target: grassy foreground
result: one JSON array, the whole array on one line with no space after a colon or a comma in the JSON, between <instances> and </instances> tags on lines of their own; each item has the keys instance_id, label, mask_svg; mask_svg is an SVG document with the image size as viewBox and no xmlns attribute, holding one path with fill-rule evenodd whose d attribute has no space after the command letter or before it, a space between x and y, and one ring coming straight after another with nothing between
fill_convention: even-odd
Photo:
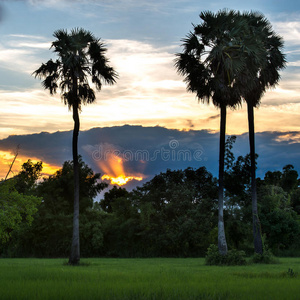
<instances>
[{"instance_id":1,"label":"grassy foreground","mask_svg":"<svg viewBox=\"0 0 300 300\"><path fill-rule=\"evenodd\" d=\"M228 267L204 266L204 259L114 259L106 259L81 259L83 265L76 267L65 265L65 261L61 259L0 259L0 300L12 299L16 300L23 299L33 300L38 299L123 299L153 299L235 299L289 299L300 299L300 258L280 258L280 264L272 265L256 265ZM293 272L299 274L295 278ZM292 273L287 270L293 269Z\"/></svg>"}]
</instances>

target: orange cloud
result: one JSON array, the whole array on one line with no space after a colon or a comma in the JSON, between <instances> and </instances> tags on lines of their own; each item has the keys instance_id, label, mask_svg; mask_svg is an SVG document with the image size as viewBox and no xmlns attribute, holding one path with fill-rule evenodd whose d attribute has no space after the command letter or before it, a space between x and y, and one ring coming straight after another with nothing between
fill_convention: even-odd
<instances>
[{"instance_id":1,"label":"orange cloud","mask_svg":"<svg viewBox=\"0 0 300 300\"><path fill-rule=\"evenodd\" d=\"M105 174L100 178L103 180L107 179L106 180L110 181L111 184L115 184L121 186L126 184L130 181L135 180L140 181L144 179L143 175L141 174L129 174L124 168L124 159L112 153L110 153L105 156L105 159L98 162L99 167L102 171Z\"/></svg>"},{"instance_id":2,"label":"orange cloud","mask_svg":"<svg viewBox=\"0 0 300 300\"><path fill-rule=\"evenodd\" d=\"M6 176L14 159L15 155L8 151L0 151L0 178L4 179ZM15 160L8 178L10 178L16 175L20 172L22 165L25 162L30 158L33 163L37 163L41 159L28 157L26 156L18 155ZM57 170L61 168L61 167L53 165L48 164L43 162L43 166L42 175L47 176L54 174Z\"/></svg>"}]
</instances>

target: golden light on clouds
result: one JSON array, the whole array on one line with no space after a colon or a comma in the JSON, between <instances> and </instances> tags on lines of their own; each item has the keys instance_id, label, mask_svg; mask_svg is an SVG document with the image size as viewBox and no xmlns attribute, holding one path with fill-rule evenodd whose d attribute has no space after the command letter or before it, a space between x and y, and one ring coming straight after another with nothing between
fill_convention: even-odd
<instances>
[{"instance_id":1,"label":"golden light on clouds","mask_svg":"<svg viewBox=\"0 0 300 300\"><path fill-rule=\"evenodd\" d=\"M15 154L12 153L7 151L0 151L0 178L4 179L6 176L13 161L14 160ZM8 177L9 178L10 178L18 174L21 170L22 164L29 160L30 158L33 163L37 163L38 161L42 161L37 158L28 157L20 155L17 155L17 156L11 170L11 172ZM61 167L53 165L43 162L43 166L42 173L43 176L48 176L54 174L57 170L61 168Z\"/></svg>"},{"instance_id":2,"label":"golden light on clouds","mask_svg":"<svg viewBox=\"0 0 300 300\"><path fill-rule=\"evenodd\" d=\"M290 143L288 144L300 143L300 133L298 132L294 133L292 132L290 133L284 133L281 135L279 135L277 139L274 139L279 142L286 141Z\"/></svg>"},{"instance_id":3,"label":"golden light on clouds","mask_svg":"<svg viewBox=\"0 0 300 300\"><path fill-rule=\"evenodd\" d=\"M110 181L111 184L115 184L120 186L124 185L130 181L135 180L139 181L143 180L143 176L140 174L128 174L124 168L124 159L112 153L109 153L105 155L105 159L98 162L99 168L103 171L104 175L100 178L103 180L107 179L106 180Z\"/></svg>"},{"instance_id":4,"label":"golden light on clouds","mask_svg":"<svg viewBox=\"0 0 300 300\"><path fill-rule=\"evenodd\" d=\"M108 180L109 180L111 184L115 184L120 186L124 185L130 181L135 180L140 181L144 178L142 177L131 176L121 175L117 177L113 177L108 175L104 175L100 178L103 180L107 179Z\"/></svg>"}]
</instances>

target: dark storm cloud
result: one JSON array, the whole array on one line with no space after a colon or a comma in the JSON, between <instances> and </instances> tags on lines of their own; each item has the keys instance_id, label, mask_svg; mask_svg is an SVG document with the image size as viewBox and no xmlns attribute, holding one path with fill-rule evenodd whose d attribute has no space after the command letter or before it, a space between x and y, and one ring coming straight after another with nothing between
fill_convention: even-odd
<instances>
[{"instance_id":1,"label":"dark storm cloud","mask_svg":"<svg viewBox=\"0 0 300 300\"><path fill-rule=\"evenodd\" d=\"M217 139L212 137L207 131L181 131L157 127L126 126L121 127L97 128L81 133L80 137L81 153L88 159L90 164L99 165L99 161L105 161L109 159L110 155L114 155L123 159L125 170L130 173L141 173L150 177L168 168L173 169L185 168L191 166L203 165L209 158L211 151L210 147L217 148Z\"/></svg>"},{"instance_id":2,"label":"dark storm cloud","mask_svg":"<svg viewBox=\"0 0 300 300\"><path fill-rule=\"evenodd\" d=\"M104 173L104 166L112 156L122 158L124 170L130 174L144 174L148 179L155 175L168 169L183 169L189 167L197 168L201 166L206 166L208 170L217 176L218 170L219 134L210 132L206 130L198 130L182 131L160 127L124 126L117 127L95 128L80 132L79 141L79 151L86 163L92 167L95 172ZM0 150L13 152L19 143L21 148L20 153L25 156L38 158L48 164L60 165L66 160L71 160L72 156L71 149L72 131L51 133L43 132L39 134L9 136L9 137L0 141ZM258 166L258 176L263 177L266 171L280 170L287 164L293 164L298 172L300 168L300 144L296 138L300 133L296 132L287 133L277 132L262 132L256 134L256 151L259 155ZM236 156L248 154L249 150L248 134L238 135L233 150ZM131 181L130 186L136 183Z\"/></svg>"},{"instance_id":3,"label":"dark storm cloud","mask_svg":"<svg viewBox=\"0 0 300 300\"><path fill-rule=\"evenodd\" d=\"M71 153L70 145L72 137L72 131L68 131L66 132L58 132L54 133L42 132L38 134L22 135L14 135L10 136L6 139L0 140L0 149L4 151L9 151L13 152L19 144L20 147L20 155L30 157L35 157L47 163L54 165L60 165L64 161L70 159Z\"/></svg>"}]
</instances>

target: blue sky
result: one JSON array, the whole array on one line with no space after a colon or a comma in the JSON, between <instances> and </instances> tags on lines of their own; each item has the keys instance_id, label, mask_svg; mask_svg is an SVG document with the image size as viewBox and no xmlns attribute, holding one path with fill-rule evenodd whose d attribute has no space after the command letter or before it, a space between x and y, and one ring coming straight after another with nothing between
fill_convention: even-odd
<instances>
[{"instance_id":1,"label":"blue sky","mask_svg":"<svg viewBox=\"0 0 300 300\"><path fill-rule=\"evenodd\" d=\"M254 0L250 1L205 1L169 0L159 1L129 0L85 0L81 1L57 0L39 0L9 1L1 0L2 14L0 29L0 140L14 134L25 134L70 130L74 127L71 114L61 101L59 96L50 96L48 92L44 91L39 80L32 77L32 72L49 59L54 57L49 48L53 39L52 35L55 30L82 27L93 32L96 37L103 39L107 46L107 54L111 64L119 74L119 80L115 86L104 86L101 92L97 94L97 100L95 104L83 107L81 115L81 129L86 130L95 127L121 126L125 124L149 126L162 126L167 128L183 130L199 130L204 129L216 133L219 129L219 110L210 105L198 104L194 95L187 93L182 79L176 72L174 65L175 54L181 51L181 40L192 28L192 23L196 24L200 22L199 13L205 10L217 11L221 9L249 10L260 11L268 18L276 32L283 37L285 46L284 51L288 60L287 68L281 72L281 80L277 88L267 92L263 98L261 106L255 112L256 132L270 131L283 132L279 137L283 141L300 142L300 7L299 1ZM228 111L227 134L242 134L248 131L246 109L243 107L234 111Z\"/></svg>"}]
</instances>

